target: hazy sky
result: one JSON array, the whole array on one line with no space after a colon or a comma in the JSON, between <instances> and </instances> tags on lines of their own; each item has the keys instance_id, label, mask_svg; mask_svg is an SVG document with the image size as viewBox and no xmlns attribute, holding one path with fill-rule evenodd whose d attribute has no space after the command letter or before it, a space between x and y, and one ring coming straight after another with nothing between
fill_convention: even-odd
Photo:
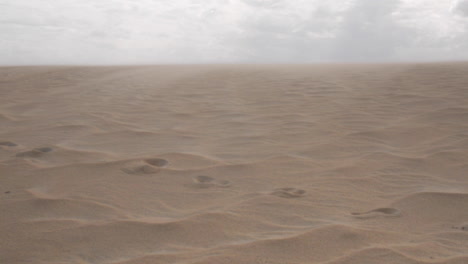
<instances>
[{"instance_id":1,"label":"hazy sky","mask_svg":"<svg viewBox=\"0 0 468 264\"><path fill-rule=\"evenodd\" d=\"M270 62L318 62L446 60L468 60L468 0L245 0L0 0L0 64L82 64L151 63Z\"/></svg>"}]
</instances>

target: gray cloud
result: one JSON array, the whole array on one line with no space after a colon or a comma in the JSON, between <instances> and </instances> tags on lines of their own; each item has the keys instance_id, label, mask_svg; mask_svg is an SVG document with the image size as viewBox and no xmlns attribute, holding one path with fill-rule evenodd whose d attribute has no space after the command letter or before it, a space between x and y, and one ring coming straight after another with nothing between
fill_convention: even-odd
<instances>
[{"instance_id":1,"label":"gray cloud","mask_svg":"<svg viewBox=\"0 0 468 264\"><path fill-rule=\"evenodd\" d=\"M125 63L194 63L217 62L302 62L341 61L383 61L468 59L468 0L334 0L328 1L306 0L206 0L202 2L195 0L103 0L99 1L83 0L0 0L0 64L102 64Z\"/></svg>"},{"instance_id":2,"label":"gray cloud","mask_svg":"<svg viewBox=\"0 0 468 264\"><path fill-rule=\"evenodd\" d=\"M347 11L336 38L333 42L335 49L331 59L337 60L354 61L367 61L394 60L399 59L399 51L410 45L411 39L414 37L415 31L399 23L395 14L401 4L398 0L377 1L369 0L356 0L351 8Z\"/></svg>"},{"instance_id":3,"label":"gray cloud","mask_svg":"<svg viewBox=\"0 0 468 264\"><path fill-rule=\"evenodd\" d=\"M459 2L458 0L455 6L455 10L460 14L466 16L468 16L468 0L460 0Z\"/></svg>"}]
</instances>

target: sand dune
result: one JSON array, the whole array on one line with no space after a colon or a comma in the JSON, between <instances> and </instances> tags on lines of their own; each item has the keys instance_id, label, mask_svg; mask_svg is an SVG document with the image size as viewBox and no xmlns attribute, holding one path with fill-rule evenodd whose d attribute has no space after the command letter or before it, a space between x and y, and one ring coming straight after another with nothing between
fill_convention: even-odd
<instances>
[{"instance_id":1,"label":"sand dune","mask_svg":"<svg viewBox=\"0 0 468 264\"><path fill-rule=\"evenodd\" d=\"M435 63L431 64L344 65L226 65L91 67L3 67L0 72L0 263L101 263L124 264L149 263L230 263L289 264L308 263L335 264L431 264L468 264L468 77L468 63Z\"/></svg>"}]
</instances>

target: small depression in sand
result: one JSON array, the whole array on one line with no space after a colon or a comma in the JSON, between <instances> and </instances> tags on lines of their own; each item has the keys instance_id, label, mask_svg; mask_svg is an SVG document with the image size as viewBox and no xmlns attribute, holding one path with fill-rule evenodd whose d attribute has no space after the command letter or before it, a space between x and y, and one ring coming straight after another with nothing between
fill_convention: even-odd
<instances>
[{"instance_id":1,"label":"small depression in sand","mask_svg":"<svg viewBox=\"0 0 468 264\"><path fill-rule=\"evenodd\" d=\"M401 211L395 208L378 208L365 212L353 212L352 215L359 218L368 218L381 216L388 217L397 217L401 215Z\"/></svg>"},{"instance_id":2,"label":"small depression in sand","mask_svg":"<svg viewBox=\"0 0 468 264\"><path fill-rule=\"evenodd\" d=\"M210 176L202 175L198 175L194 177L193 178L193 184L195 187L202 188L219 187L226 188L231 186L231 182L226 180L218 180Z\"/></svg>"},{"instance_id":3,"label":"small depression in sand","mask_svg":"<svg viewBox=\"0 0 468 264\"><path fill-rule=\"evenodd\" d=\"M15 143L10 141L1 141L0 144L0 146L13 147L19 146Z\"/></svg>"},{"instance_id":4,"label":"small depression in sand","mask_svg":"<svg viewBox=\"0 0 468 264\"><path fill-rule=\"evenodd\" d=\"M287 187L283 188L279 188L274 190L271 194L282 198L299 198L304 196L306 192L305 190L290 187Z\"/></svg>"},{"instance_id":5,"label":"small depression in sand","mask_svg":"<svg viewBox=\"0 0 468 264\"><path fill-rule=\"evenodd\" d=\"M132 165L128 167L122 168L122 172L123 171L129 174L155 174L159 172L160 172L160 168L167 166L169 163L168 161L164 159L155 158L153 159L146 159L138 163L141 163L137 165Z\"/></svg>"},{"instance_id":6,"label":"small depression in sand","mask_svg":"<svg viewBox=\"0 0 468 264\"><path fill-rule=\"evenodd\" d=\"M39 147L41 148L36 148L32 150L21 152L16 154L16 157L27 158L37 158L41 157L45 154L53 151L53 149L49 147Z\"/></svg>"}]
</instances>

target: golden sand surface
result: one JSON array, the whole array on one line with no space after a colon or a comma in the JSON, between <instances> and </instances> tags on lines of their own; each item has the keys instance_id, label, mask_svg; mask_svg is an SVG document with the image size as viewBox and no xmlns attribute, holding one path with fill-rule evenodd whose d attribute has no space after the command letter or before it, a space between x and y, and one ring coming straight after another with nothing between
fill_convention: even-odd
<instances>
[{"instance_id":1,"label":"golden sand surface","mask_svg":"<svg viewBox=\"0 0 468 264\"><path fill-rule=\"evenodd\" d=\"M186 65L87 67L0 67L0 263L79 264L147 264L151 263L204 264L242 263L249 264L464 264L468 263L468 63L435 63L431 64L263 65Z\"/></svg>"}]
</instances>

